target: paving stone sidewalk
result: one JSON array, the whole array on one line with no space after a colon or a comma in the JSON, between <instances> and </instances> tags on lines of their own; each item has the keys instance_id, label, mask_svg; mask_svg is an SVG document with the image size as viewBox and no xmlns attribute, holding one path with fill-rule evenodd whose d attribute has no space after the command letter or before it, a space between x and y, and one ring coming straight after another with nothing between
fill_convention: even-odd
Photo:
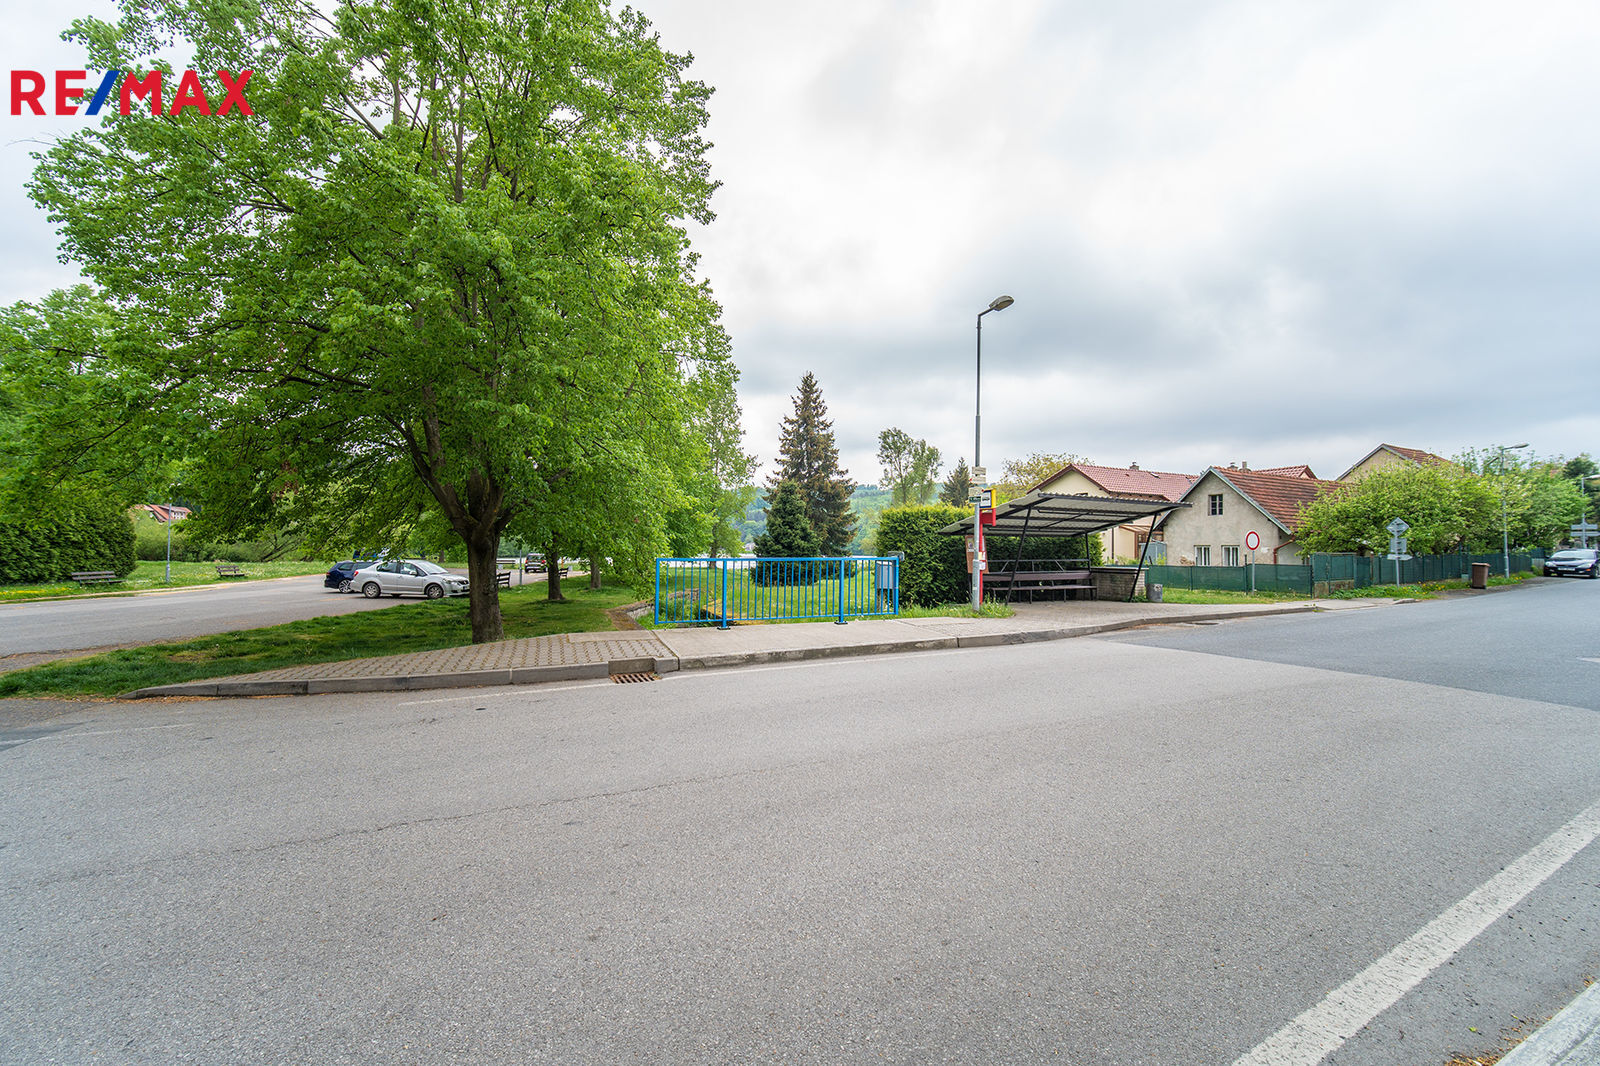
<instances>
[{"instance_id":1,"label":"paving stone sidewalk","mask_svg":"<svg viewBox=\"0 0 1600 1066\"><path fill-rule=\"evenodd\" d=\"M1352 609L1395 603L1391 600L1311 601L1264 605L1203 605L1085 602L1016 605L1016 616L1004 619L920 618L854 620L844 625L827 622L620 631L545 636L390 656L324 663L138 690L128 697L290 695L538 683L805 659L1008 644L1059 639L1151 624L1185 624L1325 609Z\"/></svg>"}]
</instances>

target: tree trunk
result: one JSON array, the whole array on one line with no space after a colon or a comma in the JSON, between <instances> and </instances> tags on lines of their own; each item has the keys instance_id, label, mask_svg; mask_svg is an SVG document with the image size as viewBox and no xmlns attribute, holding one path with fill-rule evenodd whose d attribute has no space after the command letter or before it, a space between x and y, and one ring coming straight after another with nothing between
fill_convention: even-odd
<instances>
[{"instance_id":1,"label":"tree trunk","mask_svg":"<svg viewBox=\"0 0 1600 1066\"><path fill-rule=\"evenodd\" d=\"M591 556L588 563L589 573L589 589L592 591L598 591L601 587L601 578L600 561L598 557Z\"/></svg>"},{"instance_id":2,"label":"tree trunk","mask_svg":"<svg viewBox=\"0 0 1600 1066\"><path fill-rule=\"evenodd\" d=\"M469 616L474 644L501 640L504 636L503 622L498 599L497 567L498 537L473 537L466 540L468 556L468 575L470 583Z\"/></svg>"},{"instance_id":3,"label":"tree trunk","mask_svg":"<svg viewBox=\"0 0 1600 1066\"><path fill-rule=\"evenodd\" d=\"M547 572L547 601L566 601L560 590L560 567L557 543L553 540L546 550Z\"/></svg>"}]
</instances>

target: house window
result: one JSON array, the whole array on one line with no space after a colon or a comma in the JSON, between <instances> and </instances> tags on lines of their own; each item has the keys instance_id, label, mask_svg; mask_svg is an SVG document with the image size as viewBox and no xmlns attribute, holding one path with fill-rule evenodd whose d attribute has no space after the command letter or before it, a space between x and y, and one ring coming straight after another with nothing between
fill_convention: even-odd
<instances>
[{"instance_id":1,"label":"house window","mask_svg":"<svg viewBox=\"0 0 1600 1066\"><path fill-rule=\"evenodd\" d=\"M1238 545L1225 545L1221 547L1222 561L1222 566L1235 567L1240 566L1240 550Z\"/></svg>"},{"instance_id":2,"label":"house window","mask_svg":"<svg viewBox=\"0 0 1600 1066\"><path fill-rule=\"evenodd\" d=\"M1211 549L1209 545L1196 545L1194 549L1195 561L1195 565L1200 566L1211 566Z\"/></svg>"},{"instance_id":3,"label":"house window","mask_svg":"<svg viewBox=\"0 0 1600 1066\"><path fill-rule=\"evenodd\" d=\"M1208 495L1208 514L1212 516L1219 516L1223 514L1223 497L1221 493Z\"/></svg>"}]
</instances>

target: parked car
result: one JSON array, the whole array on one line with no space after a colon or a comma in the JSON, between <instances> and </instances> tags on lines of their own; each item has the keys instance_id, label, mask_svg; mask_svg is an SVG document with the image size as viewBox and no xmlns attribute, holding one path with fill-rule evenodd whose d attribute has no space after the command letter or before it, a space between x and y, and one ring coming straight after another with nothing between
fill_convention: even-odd
<instances>
[{"instance_id":1,"label":"parked car","mask_svg":"<svg viewBox=\"0 0 1600 1066\"><path fill-rule=\"evenodd\" d=\"M1554 553L1545 560L1543 570L1544 576L1556 576L1563 575L1582 576L1593 579L1600 575L1600 550L1592 549L1565 549Z\"/></svg>"},{"instance_id":2,"label":"parked car","mask_svg":"<svg viewBox=\"0 0 1600 1066\"><path fill-rule=\"evenodd\" d=\"M546 570L545 557L541 554L528 554L523 561L523 573L544 573Z\"/></svg>"},{"instance_id":3,"label":"parked car","mask_svg":"<svg viewBox=\"0 0 1600 1066\"><path fill-rule=\"evenodd\" d=\"M466 595L469 591L469 580L429 561L413 559L391 559L362 565L352 577L352 586L370 599L382 596L420 595L430 599L437 599L449 595Z\"/></svg>"},{"instance_id":4,"label":"parked car","mask_svg":"<svg viewBox=\"0 0 1600 1066\"><path fill-rule=\"evenodd\" d=\"M324 584L325 588L335 589L342 592L352 591L351 580L359 564L353 560L345 560L337 563L330 569L325 577Z\"/></svg>"}]
</instances>

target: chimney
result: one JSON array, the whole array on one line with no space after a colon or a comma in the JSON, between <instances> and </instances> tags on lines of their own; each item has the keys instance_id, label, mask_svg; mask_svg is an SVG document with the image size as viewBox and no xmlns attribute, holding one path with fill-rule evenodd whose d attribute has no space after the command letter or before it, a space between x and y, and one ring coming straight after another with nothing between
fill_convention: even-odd
<instances>
[{"instance_id":1,"label":"chimney","mask_svg":"<svg viewBox=\"0 0 1600 1066\"><path fill-rule=\"evenodd\" d=\"M1243 471L1248 472L1249 470L1248 461L1241 461L1240 468Z\"/></svg>"},{"instance_id":2,"label":"chimney","mask_svg":"<svg viewBox=\"0 0 1600 1066\"><path fill-rule=\"evenodd\" d=\"M1130 463L1130 470L1139 470L1140 468L1138 463L1135 461Z\"/></svg>"}]
</instances>

